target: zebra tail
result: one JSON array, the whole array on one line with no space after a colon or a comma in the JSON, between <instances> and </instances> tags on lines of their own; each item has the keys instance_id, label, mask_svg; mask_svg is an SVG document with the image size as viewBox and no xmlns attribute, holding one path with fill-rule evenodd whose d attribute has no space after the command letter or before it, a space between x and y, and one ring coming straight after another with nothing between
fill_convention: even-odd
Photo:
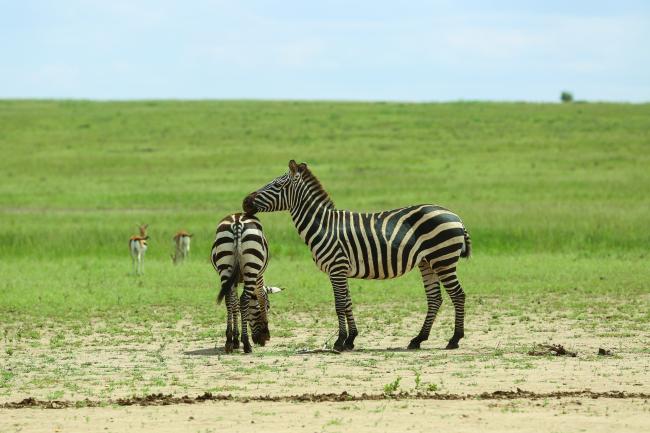
<instances>
[{"instance_id":1,"label":"zebra tail","mask_svg":"<svg viewBox=\"0 0 650 433\"><path fill-rule=\"evenodd\" d=\"M223 284L217 298L217 304L220 304L224 297L228 296L236 286L239 281L240 277L240 270L239 263L237 257L235 257L234 267L231 274Z\"/></svg>"},{"instance_id":2,"label":"zebra tail","mask_svg":"<svg viewBox=\"0 0 650 433\"><path fill-rule=\"evenodd\" d=\"M472 249L471 238L466 228L463 228L464 232L464 246L462 250L461 251L460 257L467 258L471 257Z\"/></svg>"},{"instance_id":3,"label":"zebra tail","mask_svg":"<svg viewBox=\"0 0 650 433\"><path fill-rule=\"evenodd\" d=\"M234 229L234 247L233 251L234 259L231 274L223 284L217 298L217 304L220 304L224 297L228 296L237 285L241 277L241 272L239 260L240 254L240 248L241 226L239 223L235 223Z\"/></svg>"}]
</instances>

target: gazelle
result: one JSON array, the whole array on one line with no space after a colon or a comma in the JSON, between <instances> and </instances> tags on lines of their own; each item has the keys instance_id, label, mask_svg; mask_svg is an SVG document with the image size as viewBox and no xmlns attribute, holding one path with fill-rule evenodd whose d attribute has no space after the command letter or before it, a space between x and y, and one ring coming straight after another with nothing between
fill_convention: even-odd
<instances>
[{"instance_id":1,"label":"gazelle","mask_svg":"<svg viewBox=\"0 0 650 433\"><path fill-rule=\"evenodd\" d=\"M139 227L140 236L136 235L131 236L129 243L129 248L131 255L135 274L144 274L144 255L147 249L147 241L149 237L146 232L147 230L148 224L145 224L140 226Z\"/></svg>"},{"instance_id":2,"label":"gazelle","mask_svg":"<svg viewBox=\"0 0 650 433\"><path fill-rule=\"evenodd\" d=\"M174 264L177 264L184 261L186 257L188 257L190 252L190 248L191 238L193 235L184 230L180 230L174 235L173 239L175 246L175 252L171 257Z\"/></svg>"}]
</instances>

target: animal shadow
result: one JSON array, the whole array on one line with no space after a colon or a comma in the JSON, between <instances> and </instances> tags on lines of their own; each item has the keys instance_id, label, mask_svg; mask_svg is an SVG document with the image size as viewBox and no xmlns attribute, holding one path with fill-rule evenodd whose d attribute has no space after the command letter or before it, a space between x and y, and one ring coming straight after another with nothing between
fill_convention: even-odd
<instances>
[{"instance_id":1,"label":"animal shadow","mask_svg":"<svg viewBox=\"0 0 650 433\"><path fill-rule=\"evenodd\" d=\"M213 348L200 349L189 351L184 351L183 354L190 356L215 356L222 355L226 354L224 347L211 347Z\"/></svg>"}]
</instances>

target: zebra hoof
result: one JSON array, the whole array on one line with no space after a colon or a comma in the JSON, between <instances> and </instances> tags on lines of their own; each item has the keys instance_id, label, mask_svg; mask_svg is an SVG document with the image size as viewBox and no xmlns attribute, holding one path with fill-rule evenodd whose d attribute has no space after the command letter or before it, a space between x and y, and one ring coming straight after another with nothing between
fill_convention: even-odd
<instances>
[{"instance_id":1,"label":"zebra hoof","mask_svg":"<svg viewBox=\"0 0 650 433\"><path fill-rule=\"evenodd\" d=\"M337 343L339 342L335 343L333 347L335 351L341 352L345 351L345 345L342 343Z\"/></svg>"},{"instance_id":2,"label":"zebra hoof","mask_svg":"<svg viewBox=\"0 0 650 433\"><path fill-rule=\"evenodd\" d=\"M352 343L346 342L343 346L343 350L348 351L350 351L354 349L354 344Z\"/></svg>"},{"instance_id":3,"label":"zebra hoof","mask_svg":"<svg viewBox=\"0 0 650 433\"><path fill-rule=\"evenodd\" d=\"M422 344L418 341L412 340L409 344L407 348L409 350L419 350L420 348L420 344Z\"/></svg>"},{"instance_id":4,"label":"zebra hoof","mask_svg":"<svg viewBox=\"0 0 650 433\"><path fill-rule=\"evenodd\" d=\"M445 349L448 350L452 350L460 348L458 342L450 341L446 347Z\"/></svg>"},{"instance_id":5,"label":"zebra hoof","mask_svg":"<svg viewBox=\"0 0 650 433\"><path fill-rule=\"evenodd\" d=\"M225 345L224 349L225 353L232 353L233 351L233 343L231 342L227 342Z\"/></svg>"}]
</instances>

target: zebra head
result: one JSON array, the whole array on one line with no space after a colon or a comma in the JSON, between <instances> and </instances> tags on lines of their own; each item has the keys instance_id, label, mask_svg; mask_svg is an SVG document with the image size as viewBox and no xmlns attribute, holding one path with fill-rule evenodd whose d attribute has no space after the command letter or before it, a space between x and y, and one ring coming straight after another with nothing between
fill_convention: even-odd
<instances>
[{"instance_id":1,"label":"zebra head","mask_svg":"<svg viewBox=\"0 0 650 433\"><path fill-rule=\"evenodd\" d=\"M245 213L251 215L257 212L271 212L276 211L289 210L293 200L300 185L303 181L302 174L307 168L306 163L297 164L293 159L289 163L289 171L283 175L275 179L263 187L253 192L246 197L243 202L242 207Z\"/></svg>"}]
</instances>

